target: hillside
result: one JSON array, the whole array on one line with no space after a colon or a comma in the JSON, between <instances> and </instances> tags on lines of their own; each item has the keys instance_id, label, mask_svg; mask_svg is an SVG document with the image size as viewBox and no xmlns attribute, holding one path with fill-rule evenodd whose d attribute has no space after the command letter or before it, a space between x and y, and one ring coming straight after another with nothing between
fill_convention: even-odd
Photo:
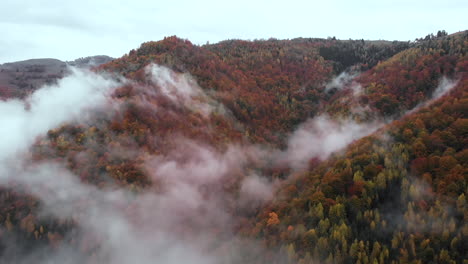
<instances>
[{"instance_id":1,"label":"hillside","mask_svg":"<svg viewBox=\"0 0 468 264\"><path fill-rule=\"evenodd\" d=\"M201 47L173 36L157 42L147 42L122 57L83 71L72 71L54 86L33 91L47 79L21 86L21 78L13 80L15 67L33 75L35 61L2 65L3 87L0 98L25 98L24 106L5 99L0 106L7 124L0 134L9 139L0 142L5 151L0 157L2 189L0 193L1 259L6 262L30 263L32 259L42 263L100 263L349 263L465 263L467 259L468 213L466 201L468 166L467 162L468 110L468 36L466 32L409 42L320 39L267 40L257 41L230 40ZM40 61L42 75L61 70L64 64L55 60Z\"/></svg>"}]
</instances>

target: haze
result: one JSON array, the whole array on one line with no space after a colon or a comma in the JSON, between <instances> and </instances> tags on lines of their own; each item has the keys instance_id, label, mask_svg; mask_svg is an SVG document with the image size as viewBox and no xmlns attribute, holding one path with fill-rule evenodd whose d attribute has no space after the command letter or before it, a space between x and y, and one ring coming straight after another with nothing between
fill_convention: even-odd
<instances>
[{"instance_id":1,"label":"haze","mask_svg":"<svg viewBox=\"0 0 468 264\"><path fill-rule=\"evenodd\" d=\"M100 54L119 57L146 41L157 40L173 35L188 39L197 44L212 43L227 39L246 39L312 37L325 38L335 36L340 39L362 39L410 40L443 30L453 33L467 28L468 2L455 0L439 1L357 1L307 1L303 0L283 1L231 1L227 2L210 0L196 1L160 1L138 0L134 1L108 0L95 1L91 0L73 1L44 0L44 1L19 0L15 1L3 1L0 11L0 63L35 58L53 57L63 60L71 60L81 57Z\"/></svg>"}]
</instances>

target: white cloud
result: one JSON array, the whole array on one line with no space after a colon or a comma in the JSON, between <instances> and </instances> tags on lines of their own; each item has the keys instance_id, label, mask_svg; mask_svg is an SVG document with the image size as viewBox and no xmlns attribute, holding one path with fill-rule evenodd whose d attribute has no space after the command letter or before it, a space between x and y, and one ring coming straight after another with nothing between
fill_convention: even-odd
<instances>
[{"instance_id":1,"label":"white cloud","mask_svg":"<svg viewBox=\"0 0 468 264\"><path fill-rule=\"evenodd\" d=\"M245 178L242 182L240 190L240 196L241 202L246 206L250 203L260 202L260 203L264 202L269 201L273 199L274 191L274 185L265 178L257 175L252 175Z\"/></svg>"},{"instance_id":2,"label":"white cloud","mask_svg":"<svg viewBox=\"0 0 468 264\"><path fill-rule=\"evenodd\" d=\"M371 134L384 124L379 122L363 123L358 123L352 120L334 120L326 115L321 115L307 121L300 125L298 129L293 132L288 141L288 146L286 151L282 152L279 156L279 160L283 162L286 161L295 168L303 168L307 166L307 162L312 158L318 158L322 160L328 158L330 154L344 148L354 141L363 137Z\"/></svg>"},{"instance_id":3,"label":"white cloud","mask_svg":"<svg viewBox=\"0 0 468 264\"><path fill-rule=\"evenodd\" d=\"M188 263L197 264L232 263L231 255L239 255L238 247L228 247L231 252L217 251L223 244L239 239L231 234L237 206L253 206L272 199L276 183L272 183L246 169L246 165L254 163L260 168L269 161L285 162L297 169L305 168L309 159L316 157L324 160L331 154L344 148L352 142L372 133L383 124L379 122L359 123L349 120L333 120L324 114L307 121L291 134L286 151L273 150L267 151L255 146L228 145L224 150L186 139L172 138L175 147L157 155L140 155L145 161L143 166L154 184L146 190L136 194L125 189L106 189L83 183L62 165L53 162L31 163L26 154L36 137L65 122L83 119L84 114L99 108L114 107L107 95L120 84L97 74L75 70L72 75L63 79L55 86L46 87L37 91L28 98L28 104L16 100L0 102L0 120L4 125L0 131L0 184L6 185L11 179L39 199L43 205L43 213L62 219L74 219L79 228L74 235L96 244L95 261L99 263L127 264L132 263ZM150 71L154 83L158 85L161 93L168 97L172 103L186 107L193 107L195 97L205 96L203 92L187 75L179 74L158 66L151 66ZM70 260L69 250L80 256L68 246L57 254L47 255L45 259L35 259L35 263L48 263L52 260L61 263L79 263L79 258ZM236 197L229 188L238 188L240 197ZM454 86L446 83L439 90L444 91Z\"/></svg>"},{"instance_id":4,"label":"white cloud","mask_svg":"<svg viewBox=\"0 0 468 264\"><path fill-rule=\"evenodd\" d=\"M203 116L208 117L214 108L208 103L209 99L193 78L190 75L186 74L177 73L165 67L154 64L150 64L146 69L147 72L151 74L151 80L156 84L159 89L159 92L171 100L176 105L181 105L189 109L200 112Z\"/></svg>"},{"instance_id":5,"label":"white cloud","mask_svg":"<svg viewBox=\"0 0 468 264\"><path fill-rule=\"evenodd\" d=\"M230 263L232 251L237 251L235 246L219 255L213 245L221 243L230 243L232 227L232 212L227 209L234 207L232 193L224 189L224 184L238 178L249 159L250 148L231 146L224 151L188 140L177 140L177 147L165 155L152 156L146 153L144 166L153 183L152 187L143 192L136 194L128 190L115 187L111 189L101 188L83 182L61 164L52 161L32 162L29 158L28 149L37 137L65 122L85 120L83 115L97 109L108 108L112 111L115 107L108 94L120 84L93 73L74 70L72 75L59 81L57 85L39 89L27 99L28 104L17 100L0 102L0 119L4 125L1 130L0 185L7 186L12 180L25 192L37 198L41 204L41 215L63 220L71 219L78 225L72 236L75 241L88 241L90 247L95 246L94 254L80 250L80 246L63 243L58 251L47 253L40 248L25 256L1 256L0 261L11 260L16 263L81 263L82 259L89 257L97 263L114 263L118 264L139 263L184 263L201 264ZM165 88L168 98L175 93L173 104L185 104L177 96L190 100L196 89L187 83L187 76L176 74L164 68L158 68L162 70L154 81ZM82 152L80 158L86 159L86 152ZM9 246L16 245L13 241L6 242Z\"/></svg>"},{"instance_id":6,"label":"white cloud","mask_svg":"<svg viewBox=\"0 0 468 264\"><path fill-rule=\"evenodd\" d=\"M91 72L76 69L72 69L72 74L58 81L57 85L47 86L35 91L32 95L27 98L25 102L18 100L0 101L0 120L2 124L0 127L0 160L4 159L13 155L18 152L25 151L39 135L45 134L49 130L54 128L67 121L81 119L85 117L87 111L95 107L106 103L107 96L112 90L118 86L117 82Z\"/></svg>"},{"instance_id":7,"label":"white cloud","mask_svg":"<svg viewBox=\"0 0 468 264\"><path fill-rule=\"evenodd\" d=\"M404 115L413 113L417 111L423 107L425 107L429 105L433 102L450 92L451 90L457 86L459 80L455 80L448 78L444 76L439 80L439 84L433 92L431 98L427 100L420 103L412 109L406 113Z\"/></svg>"},{"instance_id":8,"label":"white cloud","mask_svg":"<svg viewBox=\"0 0 468 264\"><path fill-rule=\"evenodd\" d=\"M432 100L435 100L443 96L453 89L458 83L458 81L449 79L447 77L443 77L440 81L438 86L434 92L432 96Z\"/></svg>"}]
</instances>

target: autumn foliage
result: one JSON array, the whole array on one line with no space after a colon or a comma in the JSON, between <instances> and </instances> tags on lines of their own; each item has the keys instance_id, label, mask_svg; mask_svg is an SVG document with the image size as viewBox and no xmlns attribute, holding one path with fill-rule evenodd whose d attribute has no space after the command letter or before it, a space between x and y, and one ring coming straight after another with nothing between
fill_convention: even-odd
<instances>
[{"instance_id":1,"label":"autumn foliage","mask_svg":"<svg viewBox=\"0 0 468 264\"><path fill-rule=\"evenodd\" d=\"M286 165L251 160L230 178L222 181L219 188L235 197L240 193L239 181L253 170L281 183L273 200L253 211L242 212L234 202L225 210L239 213L235 232L250 239L259 240L270 252L283 252L289 263L430 263L462 263L466 260L468 228L466 191L468 170L468 66L467 49L468 37L467 33L414 43L347 41L310 39L246 41L230 40L210 45L198 46L176 37L169 37L157 42L147 42L120 58L100 66L94 70L120 75L131 81L118 88L111 97L121 108L114 114L100 113L88 124L65 124L50 131L36 142L31 150L33 163L43 160L60 160L83 182L102 188L125 188L136 193L148 190L160 191L157 181L151 179L142 167L146 155L163 155L175 150L179 139L191 139L223 152L231 144L242 146L260 146L282 150L286 147L289 134L309 118L327 113L334 118L346 117L361 122L376 120L389 120L385 126L371 135L352 143L341 153L336 153L326 160L312 158L305 168L298 171ZM0 191L0 224L5 234L14 234L27 243L24 250L45 244L56 247L76 225L73 220L63 221L38 217L40 203L35 198L4 186ZM152 63L163 65L178 74L189 74L204 93L193 100L214 108L209 114L172 103L151 80L146 67ZM351 87L326 92L326 84L342 71L351 69L359 73L353 82L360 84L360 92L354 96ZM458 82L451 92L428 104L443 77L454 79ZM15 97L7 87L0 87L1 98ZM266 254L255 262L276 263L272 255ZM77 245L84 251L93 251L88 244ZM129 151L115 156L116 149Z\"/></svg>"}]
</instances>

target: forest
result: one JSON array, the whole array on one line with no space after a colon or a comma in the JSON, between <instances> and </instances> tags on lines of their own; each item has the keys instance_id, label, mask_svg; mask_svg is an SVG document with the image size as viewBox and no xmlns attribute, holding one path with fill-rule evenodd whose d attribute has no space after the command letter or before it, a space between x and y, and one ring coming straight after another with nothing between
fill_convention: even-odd
<instances>
[{"instance_id":1,"label":"forest","mask_svg":"<svg viewBox=\"0 0 468 264\"><path fill-rule=\"evenodd\" d=\"M0 155L0 260L4 263L135 263L299 263L303 264L322 263L468 263L468 207L467 203L468 153L468 31L450 35L443 31L413 42L318 39L227 40L215 44L197 45L175 36L145 43L121 57L87 70L76 70L45 88L14 93L0 85L0 115L7 125L1 131L0 148L16 148ZM60 92L61 87L72 87L68 92Z\"/></svg>"}]
</instances>

